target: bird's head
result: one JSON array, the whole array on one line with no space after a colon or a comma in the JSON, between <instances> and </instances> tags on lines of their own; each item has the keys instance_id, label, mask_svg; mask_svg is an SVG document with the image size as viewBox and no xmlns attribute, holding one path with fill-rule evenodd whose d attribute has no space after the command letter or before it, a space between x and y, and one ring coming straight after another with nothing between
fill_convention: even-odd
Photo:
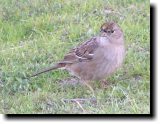
<instances>
[{"instance_id":1,"label":"bird's head","mask_svg":"<svg viewBox=\"0 0 160 124\"><path fill-rule=\"evenodd\" d=\"M104 23L101 27L100 32L100 36L103 37L108 37L109 39L116 40L123 38L123 33L120 27L114 22L108 22Z\"/></svg>"}]
</instances>

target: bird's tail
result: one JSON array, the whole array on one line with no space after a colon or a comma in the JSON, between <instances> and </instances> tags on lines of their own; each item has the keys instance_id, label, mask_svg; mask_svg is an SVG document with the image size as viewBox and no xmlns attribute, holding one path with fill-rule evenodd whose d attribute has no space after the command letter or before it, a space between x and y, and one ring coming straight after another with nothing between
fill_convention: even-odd
<instances>
[{"instance_id":1,"label":"bird's tail","mask_svg":"<svg viewBox=\"0 0 160 124\"><path fill-rule=\"evenodd\" d=\"M66 65L62 63L58 63L50 67L42 69L41 71L37 72L30 76L31 77L33 77L46 72L60 68L64 67Z\"/></svg>"}]
</instances>

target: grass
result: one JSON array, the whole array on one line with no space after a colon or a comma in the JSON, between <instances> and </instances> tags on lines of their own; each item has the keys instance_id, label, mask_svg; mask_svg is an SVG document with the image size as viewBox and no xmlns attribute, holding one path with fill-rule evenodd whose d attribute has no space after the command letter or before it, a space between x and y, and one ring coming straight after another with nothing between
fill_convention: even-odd
<instances>
[{"instance_id":1,"label":"grass","mask_svg":"<svg viewBox=\"0 0 160 124\"><path fill-rule=\"evenodd\" d=\"M0 89L1 93L0 98L1 102L0 111L2 113L51 113L55 114L62 113L85 113L130 114L146 114L150 113L150 32L150 5L149 1L143 0L124 0L122 1L116 0L53 0L55 1L48 0L0 0L0 81ZM100 26L105 21L116 21L122 28L125 34L126 52L126 57L123 67L108 79L110 83L107 89L102 89L98 83L94 83L94 87L97 99L96 104L90 101L86 101L79 104L75 102L64 102L63 99L86 98L91 98L91 93L87 87L79 84L75 85L62 85L59 80L65 80L69 75L67 72L59 70L53 71L28 80L22 78L38 70L58 61L62 59L65 53L69 51L69 49L97 34ZM114 12L106 14L106 10L112 8Z\"/></svg>"}]
</instances>

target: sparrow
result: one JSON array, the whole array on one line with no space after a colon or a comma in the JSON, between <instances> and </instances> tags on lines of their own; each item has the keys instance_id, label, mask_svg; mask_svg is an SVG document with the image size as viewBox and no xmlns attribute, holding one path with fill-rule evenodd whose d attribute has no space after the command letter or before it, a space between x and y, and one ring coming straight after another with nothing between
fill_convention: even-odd
<instances>
[{"instance_id":1,"label":"sparrow","mask_svg":"<svg viewBox=\"0 0 160 124\"><path fill-rule=\"evenodd\" d=\"M74 48L70 50L70 52L63 57L65 58L52 66L48 68L46 68L36 73L31 76L32 77L36 76L42 73L50 71L56 69L63 69L67 70L70 74L75 76L79 78L82 83L85 84L93 91L92 87L90 86L88 82L94 81L98 81L102 82L109 76L115 72L122 64L125 56L125 52L124 35L122 29L114 22L105 22L100 28L100 32L98 36L93 37Z\"/></svg>"}]
</instances>

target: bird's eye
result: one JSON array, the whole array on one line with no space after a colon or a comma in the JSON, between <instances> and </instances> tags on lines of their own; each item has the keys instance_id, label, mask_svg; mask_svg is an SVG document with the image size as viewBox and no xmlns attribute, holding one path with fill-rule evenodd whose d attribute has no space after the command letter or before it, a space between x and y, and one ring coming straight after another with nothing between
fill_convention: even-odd
<instances>
[{"instance_id":1,"label":"bird's eye","mask_svg":"<svg viewBox=\"0 0 160 124\"><path fill-rule=\"evenodd\" d=\"M116 31L112 30L111 29L111 33L114 33Z\"/></svg>"},{"instance_id":2,"label":"bird's eye","mask_svg":"<svg viewBox=\"0 0 160 124\"><path fill-rule=\"evenodd\" d=\"M100 30L105 32L108 33L114 33L114 30Z\"/></svg>"},{"instance_id":3,"label":"bird's eye","mask_svg":"<svg viewBox=\"0 0 160 124\"><path fill-rule=\"evenodd\" d=\"M109 30L105 31L105 32L110 34L115 32L113 31L115 30Z\"/></svg>"},{"instance_id":4,"label":"bird's eye","mask_svg":"<svg viewBox=\"0 0 160 124\"><path fill-rule=\"evenodd\" d=\"M114 33L114 30L108 30L107 33Z\"/></svg>"}]
</instances>

